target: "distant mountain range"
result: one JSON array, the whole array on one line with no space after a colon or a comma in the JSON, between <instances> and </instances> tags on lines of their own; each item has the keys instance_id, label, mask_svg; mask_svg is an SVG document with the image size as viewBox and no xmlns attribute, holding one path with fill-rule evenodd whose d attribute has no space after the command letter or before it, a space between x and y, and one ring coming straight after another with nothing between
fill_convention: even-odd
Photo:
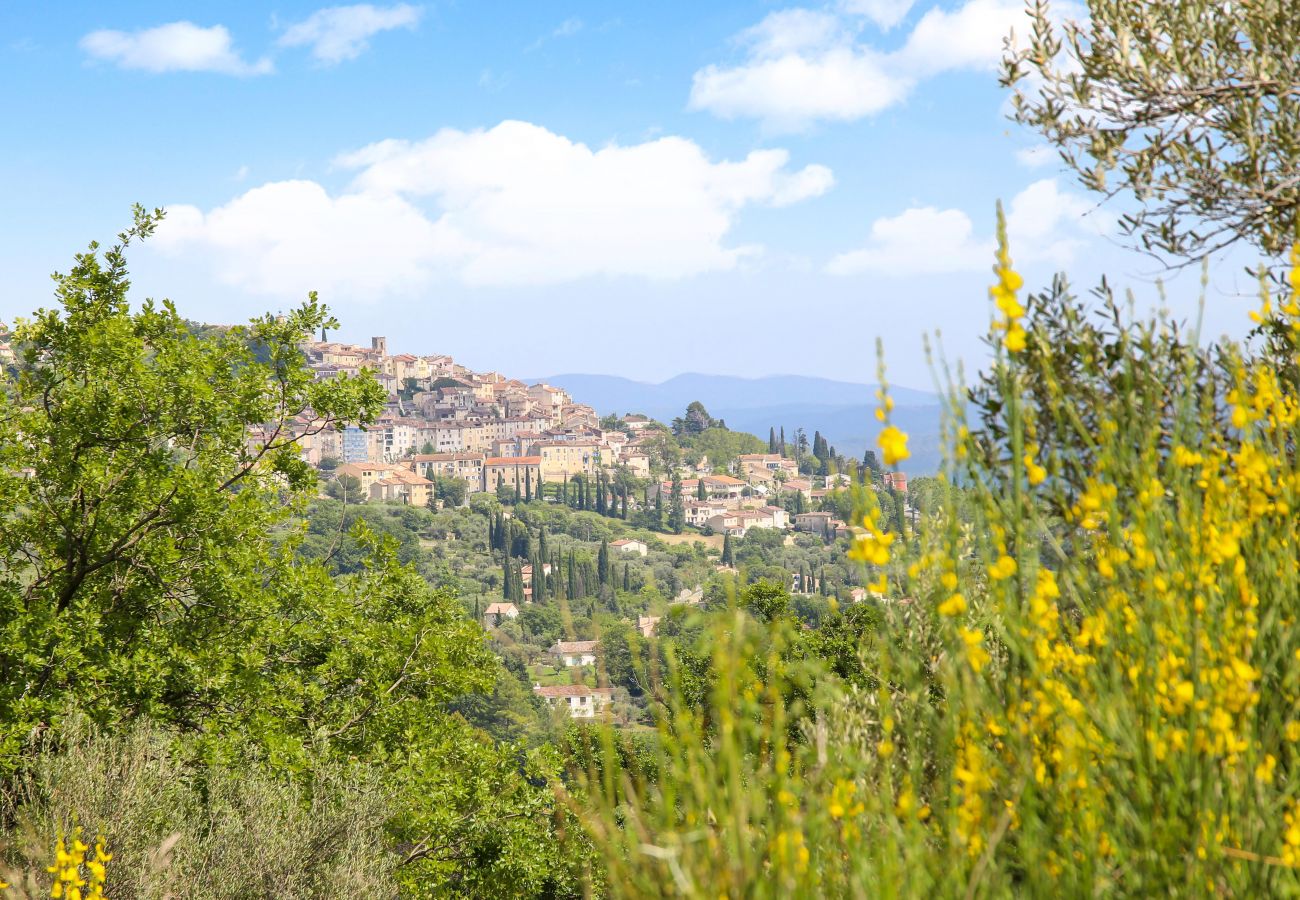
<instances>
[{"instance_id":1,"label":"distant mountain range","mask_svg":"<svg viewBox=\"0 0 1300 900\"><path fill-rule=\"evenodd\" d=\"M807 376L779 375L756 378L686 373L657 384L608 375L562 374L535 379L566 389L578 402L590 405L602 414L642 413L665 422L683 414L689 402L700 400L713 417L725 419L730 429L751 432L766 440L770 427L784 428L788 440L800 426L811 436L819 430L840 453L860 457L866 448L874 445L881 426L874 417L876 386ZM930 392L891 386L890 393L896 404L893 421L909 434L912 456L902 468L915 475L936 472L940 461L940 397Z\"/></svg>"}]
</instances>

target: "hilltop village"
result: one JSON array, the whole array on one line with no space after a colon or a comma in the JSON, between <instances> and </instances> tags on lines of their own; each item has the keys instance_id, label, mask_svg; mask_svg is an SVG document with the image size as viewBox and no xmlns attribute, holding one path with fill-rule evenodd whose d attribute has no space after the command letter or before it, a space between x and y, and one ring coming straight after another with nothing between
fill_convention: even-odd
<instances>
[{"instance_id":1,"label":"hilltop village","mask_svg":"<svg viewBox=\"0 0 1300 900\"><path fill-rule=\"evenodd\" d=\"M819 507L828 493L851 482L848 473L817 473L822 457L811 452L808 465L770 445L767 452L736 453L730 460L708 455L666 461L662 452L665 426L637 413L604 417L560 388L543 383L530 385L497 372L475 372L446 355L389 354L385 337L374 337L369 347L326 341L307 341L301 346L316 377L322 380L369 370L389 394L385 413L371 425L304 434L300 441L304 458L336 484L335 493L360 501L393 501L420 507L463 503L470 493L494 493L504 501L561 498L571 491L601 491L601 501L635 509L651 504L671 504L674 489L679 493L679 525L740 537L753 528L796 529L831 537L848 534L845 520ZM889 487L906 495L906 475L883 472ZM705 429L711 422L691 423L689 411L682 427Z\"/></svg>"},{"instance_id":2,"label":"hilltop village","mask_svg":"<svg viewBox=\"0 0 1300 900\"><path fill-rule=\"evenodd\" d=\"M556 386L474 371L446 355L390 354L383 336L363 346L321 340L302 342L301 349L316 380L373 374L388 397L381 415L364 427L324 428L317 422L299 422L301 456L319 471L320 490L304 551L347 573L351 550L339 547L339 535L357 521L388 534L429 581L454 589L468 613L486 629L494 651L516 677L512 687L561 717L590 718L604 711L629 727L649 722L650 685L629 661L645 652L635 643L686 627L692 610L725 607L728 597L751 598L775 591L814 624L839 607L885 597L871 587L870 575L846 556L853 536L851 486L857 480L875 490L886 526L900 534L910 532L918 515L904 473L882 471L870 451L861 461L841 456L819 435L773 425L767 439L729 429L697 402L668 424L635 412L602 414ZM264 445L273 435L251 434L250 449Z\"/></svg>"}]
</instances>

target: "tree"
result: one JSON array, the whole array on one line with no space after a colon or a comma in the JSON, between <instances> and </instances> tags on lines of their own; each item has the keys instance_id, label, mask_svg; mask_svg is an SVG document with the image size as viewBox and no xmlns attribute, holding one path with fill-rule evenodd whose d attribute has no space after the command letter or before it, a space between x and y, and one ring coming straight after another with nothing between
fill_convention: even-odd
<instances>
[{"instance_id":1,"label":"tree","mask_svg":"<svg viewBox=\"0 0 1300 900\"><path fill-rule=\"evenodd\" d=\"M685 524L685 512L682 491L682 483L679 470L674 470L671 485L670 504L668 526L674 533L679 534L683 531Z\"/></svg>"},{"instance_id":2,"label":"tree","mask_svg":"<svg viewBox=\"0 0 1300 900\"><path fill-rule=\"evenodd\" d=\"M863 466L870 475L870 480L874 482L878 480L883 474L884 470L874 449L867 449L864 455Z\"/></svg>"},{"instance_id":3,"label":"tree","mask_svg":"<svg viewBox=\"0 0 1300 900\"><path fill-rule=\"evenodd\" d=\"M366 497L363 491L360 479L355 476L347 474L341 474L326 485L326 494L331 498L348 503L357 503L364 502Z\"/></svg>"},{"instance_id":4,"label":"tree","mask_svg":"<svg viewBox=\"0 0 1300 900\"><path fill-rule=\"evenodd\" d=\"M602 538L598 552L598 575L599 583L603 585L610 581L610 559L608 541Z\"/></svg>"},{"instance_id":5,"label":"tree","mask_svg":"<svg viewBox=\"0 0 1300 900\"><path fill-rule=\"evenodd\" d=\"M696 499L702 501L707 500L707 491L704 479L702 476L697 479L697 484Z\"/></svg>"},{"instance_id":6,"label":"tree","mask_svg":"<svg viewBox=\"0 0 1300 900\"><path fill-rule=\"evenodd\" d=\"M456 477L440 475L435 477L435 494L437 498L442 500L446 506L458 507L464 504L467 494L467 485L465 481Z\"/></svg>"},{"instance_id":7,"label":"tree","mask_svg":"<svg viewBox=\"0 0 1300 900\"><path fill-rule=\"evenodd\" d=\"M720 562L725 566L735 566L734 551L730 532L724 533L724 539Z\"/></svg>"},{"instance_id":8,"label":"tree","mask_svg":"<svg viewBox=\"0 0 1300 900\"><path fill-rule=\"evenodd\" d=\"M775 454L779 452L779 447L775 427L771 427L769 432L768 451L769 454Z\"/></svg>"},{"instance_id":9,"label":"tree","mask_svg":"<svg viewBox=\"0 0 1300 900\"><path fill-rule=\"evenodd\" d=\"M786 456L786 441L784 429L784 426L781 426L779 436L779 451L782 456Z\"/></svg>"},{"instance_id":10,"label":"tree","mask_svg":"<svg viewBox=\"0 0 1300 900\"><path fill-rule=\"evenodd\" d=\"M432 455L436 453L436 448L432 441L425 441L420 450L421 455Z\"/></svg>"},{"instance_id":11,"label":"tree","mask_svg":"<svg viewBox=\"0 0 1300 900\"><path fill-rule=\"evenodd\" d=\"M297 309L232 328L195 333L170 301L130 304L125 250L152 231L160 216L137 210L136 223L106 252L93 245L55 283L56 303L15 328L16 373L0 382L0 634L0 769L11 773L35 732L60 738L66 713L76 711L107 731L136 718L156 719L193 742L186 773L204 783L203 759L233 760L249 774L268 772L300 791L342 769L379 784L392 803L391 837L414 851L404 873L434 894L535 895L559 874L529 847L553 842L551 816L565 814L545 787L551 775L536 761L502 751L444 709L457 696L490 690L499 670L478 628L452 594L431 589L415 570L398 562L395 544L357 527L350 535L365 548L364 566L344 579L333 579L326 565L297 553L305 532L296 518L317 489L316 475L300 458L300 436L342 424L372 422L384 405L384 391L370 375L316 380L298 348L303 336L338 325L314 296ZM508 869L494 875L467 861L497 856ZM256 798L233 796L236 807Z\"/></svg>"},{"instance_id":12,"label":"tree","mask_svg":"<svg viewBox=\"0 0 1300 900\"><path fill-rule=\"evenodd\" d=\"M1241 240L1274 257L1296 240L1300 199L1300 57L1294 50L1300 30L1300 5L1290 2L1228 4L1213 0L1142 4L1124 0L1088 0L1086 17L1058 26L1052 22L1046 0L1035 0L1030 9L1033 20L1031 39L1022 47L1010 47L1004 60L1002 82L1015 88L1014 119L1040 132L1084 185L1108 198L1130 193L1140 205L1120 218L1136 247L1193 260Z\"/></svg>"},{"instance_id":13,"label":"tree","mask_svg":"<svg viewBox=\"0 0 1300 900\"><path fill-rule=\"evenodd\" d=\"M337 457L329 456L325 456L320 459L317 465L318 469L323 472L333 472L342 463Z\"/></svg>"}]
</instances>

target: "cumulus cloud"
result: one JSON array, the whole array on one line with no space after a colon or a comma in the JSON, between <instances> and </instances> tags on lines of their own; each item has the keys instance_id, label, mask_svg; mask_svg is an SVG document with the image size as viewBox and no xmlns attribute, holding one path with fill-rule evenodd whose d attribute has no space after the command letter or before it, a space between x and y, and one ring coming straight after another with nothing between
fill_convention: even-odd
<instances>
[{"instance_id":1,"label":"cumulus cloud","mask_svg":"<svg viewBox=\"0 0 1300 900\"><path fill-rule=\"evenodd\" d=\"M773 13L739 37L747 49L747 60L743 65L727 67L711 65L694 73L690 101L691 108L706 110L724 118L756 118L779 130L796 130L815 120L850 120L876 113L902 100L909 85L890 73L886 58L870 49L857 45L839 17L826 13L797 9Z\"/></svg>"},{"instance_id":2,"label":"cumulus cloud","mask_svg":"<svg viewBox=\"0 0 1300 900\"><path fill-rule=\"evenodd\" d=\"M157 73L177 71L210 72L240 76L262 75L273 71L272 62L266 58L253 62L246 61L234 48L230 33L224 26L201 27L186 20L132 32L101 30L85 35L80 42L81 49L94 59L113 63L124 69L134 69Z\"/></svg>"},{"instance_id":3,"label":"cumulus cloud","mask_svg":"<svg viewBox=\"0 0 1300 900\"><path fill-rule=\"evenodd\" d=\"M485 131L442 130L424 141L385 140L338 157L336 167L354 173L349 186L334 194L312 181L273 182L254 189L207 213L191 206L172 206L156 241L166 252L210 259L220 279L260 293L292 295L315 289L361 297L416 291L443 277L477 285L551 284L600 275L674 279L731 268L762 249L726 241L739 212L753 205L784 206L823 194L834 183L830 170L816 164L793 170L784 149L760 150L734 161L712 161L695 142L670 136L634 145L592 148L526 122L507 121Z\"/></svg>"},{"instance_id":4,"label":"cumulus cloud","mask_svg":"<svg viewBox=\"0 0 1300 900\"><path fill-rule=\"evenodd\" d=\"M883 30L890 30L902 21L913 6L914 0L842 0L841 9L848 14L866 17Z\"/></svg>"},{"instance_id":5,"label":"cumulus cloud","mask_svg":"<svg viewBox=\"0 0 1300 900\"><path fill-rule=\"evenodd\" d=\"M355 58L367 49L369 39L378 33L399 28L412 29L417 25L422 15L422 9L408 3L379 8L369 3L320 9L304 20L288 27L277 43L282 47L311 46L311 56L327 66Z\"/></svg>"},{"instance_id":6,"label":"cumulus cloud","mask_svg":"<svg viewBox=\"0 0 1300 900\"><path fill-rule=\"evenodd\" d=\"M962 210L919 207L873 221L866 246L834 257L826 267L830 274L848 275L872 272L895 276L975 271L991 266L996 242L991 234L977 237L971 218ZM1044 262L1059 266L1069 263L1090 238L1108 232L1114 220L1100 215L1086 199L1061 190L1055 179L1042 179L1029 185L1013 198L1007 209L1008 233L1015 259L1020 262Z\"/></svg>"},{"instance_id":7,"label":"cumulus cloud","mask_svg":"<svg viewBox=\"0 0 1300 900\"><path fill-rule=\"evenodd\" d=\"M819 121L854 120L873 115L904 101L919 82L948 71L991 69L1001 56L1004 39L1015 29L1025 32L1028 21L1022 0L971 0L951 11L934 6L923 14L898 48L886 51L860 39L864 17L882 31L899 24L911 8L911 0L844 0L835 12L797 8L774 12L736 38L745 59L734 65L708 65L694 74L689 106L726 118L755 118L778 130L799 130Z\"/></svg>"}]
</instances>

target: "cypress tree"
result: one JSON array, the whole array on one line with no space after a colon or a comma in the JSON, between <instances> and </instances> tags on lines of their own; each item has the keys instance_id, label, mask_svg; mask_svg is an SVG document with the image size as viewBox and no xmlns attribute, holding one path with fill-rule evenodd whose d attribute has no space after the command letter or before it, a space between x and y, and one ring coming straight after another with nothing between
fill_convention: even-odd
<instances>
[{"instance_id":1,"label":"cypress tree","mask_svg":"<svg viewBox=\"0 0 1300 900\"><path fill-rule=\"evenodd\" d=\"M696 498L701 501L707 500L707 492L703 476L697 479L697 485Z\"/></svg>"},{"instance_id":2,"label":"cypress tree","mask_svg":"<svg viewBox=\"0 0 1300 900\"><path fill-rule=\"evenodd\" d=\"M525 502L530 502L532 499L532 488L531 469L525 468L525 487L524 496Z\"/></svg>"},{"instance_id":3,"label":"cypress tree","mask_svg":"<svg viewBox=\"0 0 1300 900\"><path fill-rule=\"evenodd\" d=\"M782 456L786 456L786 441L783 425L780 429L779 446L779 451Z\"/></svg>"},{"instance_id":4,"label":"cypress tree","mask_svg":"<svg viewBox=\"0 0 1300 900\"><path fill-rule=\"evenodd\" d=\"M777 454L779 447L776 435L775 426L770 429L768 448L769 454Z\"/></svg>"},{"instance_id":5,"label":"cypress tree","mask_svg":"<svg viewBox=\"0 0 1300 900\"><path fill-rule=\"evenodd\" d=\"M630 592L631 589L630 584L630 564L625 563L623 570L623 590Z\"/></svg>"},{"instance_id":6,"label":"cypress tree","mask_svg":"<svg viewBox=\"0 0 1300 900\"><path fill-rule=\"evenodd\" d=\"M684 528L685 520L685 514L682 493L682 484L679 470L674 470L672 480L669 517L669 527L675 534L680 534Z\"/></svg>"},{"instance_id":7,"label":"cypress tree","mask_svg":"<svg viewBox=\"0 0 1300 900\"><path fill-rule=\"evenodd\" d=\"M574 552L571 548L569 554L567 564L567 593L570 600L576 599L579 595L577 589L577 576Z\"/></svg>"},{"instance_id":8,"label":"cypress tree","mask_svg":"<svg viewBox=\"0 0 1300 900\"><path fill-rule=\"evenodd\" d=\"M504 599L508 601L513 599L512 572L511 560L506 556L503 563L503 573L502 590Z\"/></svg>"},{"instance_id":9,"label":"cypress tree","mask_svg":"<svg viewBox=\"0 0 1300 900\"><path fill-rule=\"evenodd\" d=\"M731 534L728 532L724 534L724 541L720 563L727 566L734 566L734 553L732 543Z\"/></svg>"},{"instance_id":10,"label":"cypress tree","mask_svg":"<svg viewBox=\"0 0 1300 900\"><path fill-rule=\"evenodd\" d=\"M609 549L607 540L602 538L598 553L598 579L600 584L604 585L609 582L610 566Z\"/></svg>"}]
</instances>

